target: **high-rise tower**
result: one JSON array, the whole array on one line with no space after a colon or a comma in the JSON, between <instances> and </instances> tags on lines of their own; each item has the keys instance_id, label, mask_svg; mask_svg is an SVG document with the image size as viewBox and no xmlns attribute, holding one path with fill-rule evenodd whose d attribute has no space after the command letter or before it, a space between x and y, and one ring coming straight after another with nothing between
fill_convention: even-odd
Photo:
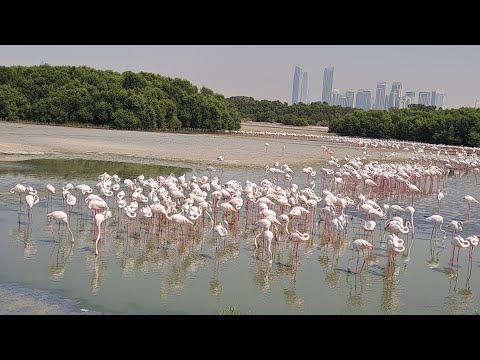
<instances>
[{"instance_id":1,"label":"high-rise tower","mask_svg":"<svg viewBox=\"0 0 480 360\"><path fill-rule=\"evenodd\" d=\"M298 66L295 66L293 82L292 100L292 104L296 104L296 103L300 102L301 88L302 73L303 73L302 69Z\"/></svg>"},{"instance_id":2,"label":"high-rise tower","mask_svg":"<svg viewBox=\"0 0 480 360\"><path fill-rule=\"evenodd\" d=\"M330 105L332 105L332 97L333 79L334 67L328 67L330 68L325 68L324 73L323 83L322 100L323 102L327 102Z\"/></svg>"}]
</instances>

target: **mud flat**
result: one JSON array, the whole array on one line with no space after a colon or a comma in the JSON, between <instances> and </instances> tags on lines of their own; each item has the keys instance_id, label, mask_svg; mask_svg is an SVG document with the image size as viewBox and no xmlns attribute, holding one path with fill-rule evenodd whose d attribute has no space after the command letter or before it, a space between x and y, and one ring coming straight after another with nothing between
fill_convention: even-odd
<instances>
[{"instance_id":1,"label":"mud flat","mask_svg":"<svg viewBox=\"0 0 480 360\"><path fill-rule=\"evenodd\" d=\"M335 152L335 157L342 157L348 154L352 156L362 156L363 150L356 146L292 139L279 139L222 134L197 134L148 132L66 127L20 123L0 122L0 161L13 161L40 158L75 158L112 161L121 161L145 163L197 166L220 165L217 157L223 154L225 159L221 165L225 167L241 167L252 168L263 167L276 161L287 163L292 167L311 166L323 166L331 155L323 151L322 145L330 146ZM372 150L370 154L372 159L379 157L382 150ZM270 144L266 152L264 145L266 141ZM287 146L282 156L282 145Z\"/></svg>"}]
</instances>

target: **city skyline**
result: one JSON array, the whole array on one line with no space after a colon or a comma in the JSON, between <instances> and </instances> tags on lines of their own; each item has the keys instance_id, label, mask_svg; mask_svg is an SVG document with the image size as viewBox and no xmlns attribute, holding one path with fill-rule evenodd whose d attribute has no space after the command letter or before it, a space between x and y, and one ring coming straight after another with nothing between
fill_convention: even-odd
<instances>
[{"instance_id":1,"label":"city skyline","mask_svg":"<svg viewBox=\"0 0 480 360\"><path fill-rule=\"evenodd\" d=\"M335 76L332 88L347 90L369 89L375 93L375 83L381 80L391 84L395 81L401 81L404 90L421 91L432 91L443 88L448 98L447 108L466 106L473 107L480 94L480 72L476 71L480 58L480 46L473 45L253 45L52 45L1 45L0 50L0 65L39 65L41 61L53 65L84 65L99 69L118 71L151 72L165 76L187 79L198 87L205 86L227 97L236 96L250 96L256 99L276 100L291 103L292 67L299 63L308 73L309 86L308 102L320 101L322 97L324 68L335 66Z\"/></svg>"},{"instance_id":2,"label":"city skyline","mask_svg":"<svg viewBox=\"0 0 480 360\"><path fill-rule=\"evenodd\" d=\"M407 108L412 104L418 104L440 108L445 108L446 102L446 95L444 89L429 91L419 91L418 99L415 98L416 91L406 91L404 95L402 92L402 82L398 81L392 81L390 93L387 94L387 81L377 81L375 96L372 98L371 92L361 89L357 89L357 98L354 91L348 90L343 93L337 88L333 88L333 79L334 67L329 67L324 69L323 85L322 90L322 102L326 102L330 105L336 105L344 107L361 108L365 110L388 110L393 108L402 109ZM305 95L298 94L298 90L301 86L301 93L308 94L308 74L295 65L293 88L292 105L301 102L308 104ZM294 100L296 94L304 100ZM366 96L371 96L367 101ZM474 106L477 107L477 99ZM359 95L360 99L356 100Z\"/></svg>"}]
</instances>

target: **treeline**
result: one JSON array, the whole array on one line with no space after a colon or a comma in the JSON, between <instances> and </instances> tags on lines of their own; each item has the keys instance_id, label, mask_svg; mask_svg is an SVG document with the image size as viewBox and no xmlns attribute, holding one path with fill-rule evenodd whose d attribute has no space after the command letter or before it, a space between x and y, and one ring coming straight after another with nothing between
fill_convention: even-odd
<instances>
[{"instance_id":1,"label":"treeline","mask_svg":"<svg viewBox=\"0 0 480 360\"><path fill-rule=\"evenodd\" d=\"M315 102L307 105L302 103L291 105L278 101L256 100L251 97L238 96L226 99L238 110L242 119L246 120L268 122L277 122L289 125L296 125L300 126L313 125L329 126L329 131L340 135L377 138L390 138L441 144L471 146L480 146L480 109L469 108L449 109L437 109L433 106L427 106L415 104L410 105L408 109L373 110L365 111L360 109L336 106L332 106L321 102Z\"/></svg>"},{"instance_id":2,"label":"treeline","mask_svg":"<svg viewBox=\"0 0 480 360\"><path fill-rule=\"evenodd\" d=\"M263 100L256 100L251 97L238 96L227 98L227 101L237 109L241 116L242 120L249 120L253 121L281 123L287 125L305 126L310 125L316 125L327 126L332 121L352 112L355 109L338 106L331 106L325 103L317 102L306 104L300 103L289 106L286 102Z\"/></svg>"},{"instance_id":3,"label":"treeline","mask_svg":"<svg viewBox=\"0 0 480 360\"><path fill-rule=\"evenodd\" d=\"M162 130L185 129L202 129L210 131L225 130L236 130L240 128L240 114L223 96L205 87L199 89L186 80L177 78L173 79L152 73L127 71L123 73L93 69L88 67L42 65L29 67L19 66L6 67L0 65L0 120L25 120L53 124L85 124L122 129Z\"/></svg>"},{"instance_id":4,"label":"treeline","mask_svg":"<svg viewBox=\"0 0 480 360\"><path fill-rule=\"evenodd\" d=\"M480 146L480 109L468 108L434 110L434 108L417 105L406 109L397 109L388 111L375 110L365 111L357 109L342 117L335 119L329 123L329 131L342 135L363 137L382 138L393 138L397 139L441 144L471 146L475 147Z\"/></svg>"}]
</instances>

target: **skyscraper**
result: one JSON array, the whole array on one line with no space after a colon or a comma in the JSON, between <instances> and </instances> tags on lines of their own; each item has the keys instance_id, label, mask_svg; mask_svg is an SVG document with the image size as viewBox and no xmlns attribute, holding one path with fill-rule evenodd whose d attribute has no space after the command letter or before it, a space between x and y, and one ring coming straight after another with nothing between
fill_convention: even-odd
<instances>
[{"instance_id":1,"label":"skyscraper","mask_svg":"<svg viewBox=\"0 0 480 360\"><path fill-rule=\"evenodd\" d=\"M308 104L308 94L309 88L308 90L309 85L308 78L308 72L303 72L303 75L301 83L301 93L300 102L305 103L303 104Z\"/></svg>"},{"instance_id":2,"label":"skyscraper","mask_svg":"<svg viewBox=\"0 0 480 360\"><path fill-rule=\"evenodd\" d=\"M354 107L354 91L346 91L345 95L346 97L346 106L349 107Z\"/></svg>"},{"instance_id":3,"label":"skyscraper","mask_svg":"<svg viewBox=\"0 0 480 360\"><path fill-rule=\"evenodd\" d=\"M325 68L324 73L323 83L322 100L323 102L327 102L330 105L332 105L332 97L333 79L334 67L328 67L330 68Z\"/></svg>"},{"instance_id":4,"label":"skyscraper","mask_svg":"<svg viewBox=\"0 0 480 360\"><path fill-rule=\"evenodd\" d=\"M361 89L357 91L355 107L358 108L362 109L367 111L371 109L371 92L367 90Z\"/></svg>"},{"instance_id":5,"label":"skyscraper","mask_svg":"<svg viewBox=\"0 0 480 360\"><path fill-rule=\"evenodd\" d=\"M390 94L388 100L387 110L391 109L392 108L399 108L399 103L401 95L401 82L393 82Z\"/></svg>"},{"instance_id":6,"label":"skyscraper","mask_svg":"<svg viewBox=\"0 0 480 360\"><path fill-rule=\"evenodd\" d=\"M436 91L432 91L431 94L430 101L430 105L432 106L436 106Z\"/></svg>"},{"instance_id":7,"label":"skyscraper","mask_svg":"<svg viewBox=\"0 0 480 360\"><path fill-rule=\"evenodd\" d=\"M301 83L303 70L298 66L295 66L293 82L292 100L292 104L296 104L300 101L301 89Z\"/></svg>"},{"instance_id":8,"label":"skyscraper","mask_svg":"<svg viewBox=\"0 0 480 360\"><path fill-rule=\"evenodd\" d=\"M409 91L405 92L405 97L411 98L410 99L410 104L414 104L415 102L415 92L413 91Z\"/></svg>"},{"instance_id":9,"label":"skyscraper","mask_svg":"<svg viewBox=\"0 0 480 360\"><path fill-rule=\"evenodd\" d=\"M431 102L431 93L429 92L419 92L418 99L418 104L428 106L430 106Z\"/></svg>"},{"instance_id":10,"label":"skyscraper","mask_svg":"<svg viewBox=\"0 0 480 360\"><path fill-rule=\"evenodd\" d=\"M385 81L379 81L381 82L377 82L376 95L375 109L380 110L385 110L386 108L386 86L387 86Z\"/></svg>"},{"instance_id":11,"label":"skyscraper","mask_svg":"<svg viewBox=\"0 0 480 360\"><path fill-rule=\"evenodd\" d=\"M339 100L340 94L340 90L338 89L332 89L332 101L331 105L340 105Z\"/></svg>"},{"instance_id":12,"label":"skyscraper","mask_svg":"<svg viewBox=\"0 0 480 360\"><path fill-rule=\"evenodd\" d=\"M445 104L445 94L443 90L434 90L436 91L432 91L431 105L436 107L437 108L444 108Z\"/></svg>"}]
</instances>

